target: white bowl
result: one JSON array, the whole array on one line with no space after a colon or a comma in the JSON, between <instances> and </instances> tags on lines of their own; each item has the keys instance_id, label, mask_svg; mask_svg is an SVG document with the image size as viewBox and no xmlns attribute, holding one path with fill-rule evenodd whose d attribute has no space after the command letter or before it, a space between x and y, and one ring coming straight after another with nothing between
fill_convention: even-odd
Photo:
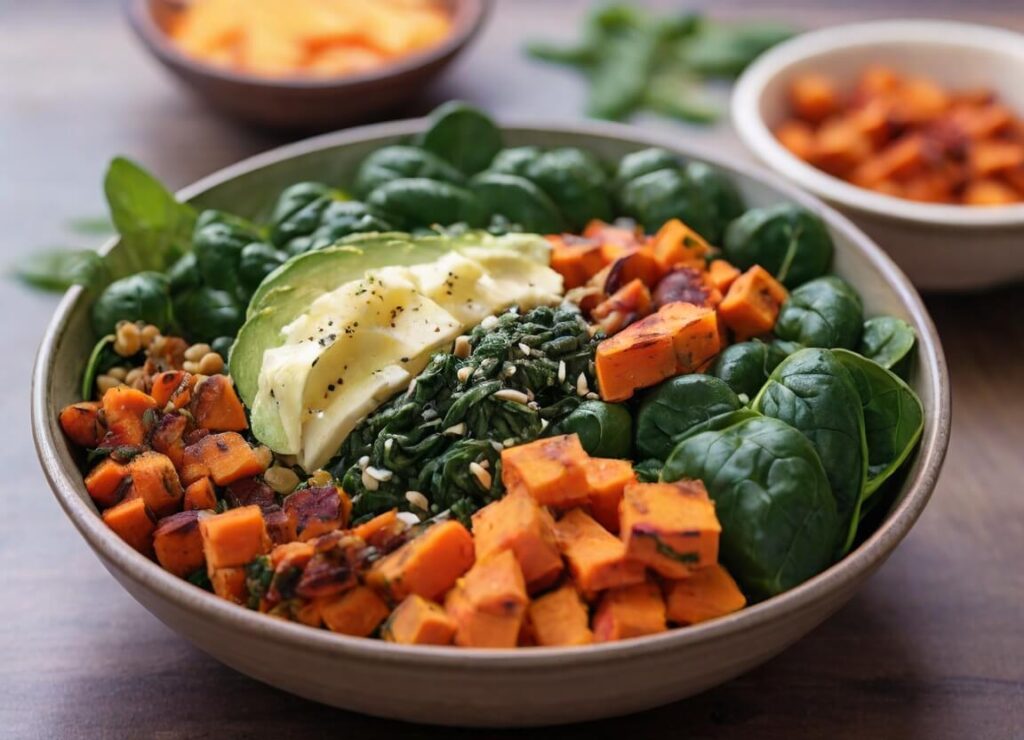
<instances>
[{"instance_id":1,"label":"white bowl","mask_svg":"<svg viewBox=\"0 0 1024 740\"><path fill-rule=\"evenodd\" d=\"M835 79L840 86L851 85L866 64L882 64L906 73L928 77L952 88L989 88L1020 116L1024 115L1024 36L1010 31L958 22L899 20L840 26L803 34L768 51L746 70L733 90L732 115L735 128L746 146L771 168L845 213L887 250L919 288L937 290L975 290L1024 278L1024 204L984 207L918 203L860 188L830 175L799 159L779 143L772 131L786 116L788 84L798 75L813 71Z\"/></svg>"}]
</instances>

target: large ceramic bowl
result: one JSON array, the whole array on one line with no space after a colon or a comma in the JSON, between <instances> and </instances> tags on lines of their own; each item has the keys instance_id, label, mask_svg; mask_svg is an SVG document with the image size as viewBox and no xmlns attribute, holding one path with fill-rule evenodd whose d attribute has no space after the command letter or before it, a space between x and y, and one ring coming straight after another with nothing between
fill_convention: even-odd
<instances>
[{"instance_id":1,"label":"large ceramic bowl","mask_svg":"<svg viewBox=\"0 0 1024 740\"><path fill-rule=\"evenodd\" d=\"M847 87L868 64L883 64L905 73L928 77L955 89L990 89L1019 116L1024 117L1024 35L1003 29L946 21L907 20L874 22L827 28L797 36L763 55L743 73L733 92L732 119L740 138L766 165L845 213L882 246L920 289L958 291L977 290L1024 279L1024 203L989 207L920 203L863 189L824 172L796 157L778 142L772 131L787 115L789 86L794 77L809 71L825 74Z\"/></svg>"},{"instance_id":2,"label":"large ceramic bowl","mask_svg":"<svg viewBox=\"0 0 1024 740\"><path fill-rule=\"evenodd\" d=\"M112 575L143 605L173 629L221 661L254 678L314 700L363 713L430 723L487 726L537 725L599 718L636 711L678 700L725 681L769 659L812 629L847 601L867 577L882 564L914 524L932 493L948 443L950 411L946 366L933 324L913 287L887 256L845 219L816 200L767 176L709 159L732 176L752 206L793 200L817 212L826 221L837 245L835 270L859 288L869 313L892 313L912 323L920 337L914 384L926 410L922 446L911 461L901 492L882 526L840 563L791 591L721 619L644 638L578 648L540 648L505 650L412 647L344 636L270 618L228 603L175 577L125 544L102 523L86 492L74 458L57 424L58 409L78 399L79 377L92 344L85 293L75 288L64 297L42 343L34 373L32 426L43 467L60 505ZM282 187L306 178L344 184L365 154L423 129L425 121L408 121L334 133L272 151L212 175L180 193L181 199L254 217L265 215ZM671 143L644 138L633 128L608 124L507 126L505 136L511 145L583 146L611 159L655 143L697 160L705 157Z\"/></svg>"}]
</instances>

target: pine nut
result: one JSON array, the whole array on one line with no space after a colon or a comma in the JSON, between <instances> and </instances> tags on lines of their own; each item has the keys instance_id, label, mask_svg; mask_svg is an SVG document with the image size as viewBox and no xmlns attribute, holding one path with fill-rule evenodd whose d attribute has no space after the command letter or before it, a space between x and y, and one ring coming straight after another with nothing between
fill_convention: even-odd
<instances>
[{"instance_id":1,"label":"pine nut","mask_svg":"<svg viewBox=\"0 0 1024 740\"><path fill-rule=\"evenodd\" d=\"M374 491L378 490L379 486L378 480L368 474L367 470L363 470L361 476L361 480L365 488L370 491Z\"/></svg>"},{"instance_id":2,"label":"pine nut","mask_svg":"<svg viewBox=\"0 0 1024 740\"><path fill-rule=\"evenodd\" d=\"M461 335L455 339L453 353L456 357L465 358L469 356L471 352L470 338L466 335Z\"/></svg>"},{"instance_id":3,"label":"pine nut","mask_svg":"<svg viewBox=\"0 0 1024 740\"><path fill-rule=\"evenodd\" d=\"M119 355L125 357L129 357L138 353L142 347L140 331L136 324L129 322L120 322L115 331L114 351Z\"/></svg>"},{"instance_id":4,"label":"pine nut","mask_svg":"<svg viewBox=\"0 0 1024 740\"><path fill-rule=\"evenodd\" d=\"M512 389L503 389L494 393L493 396L498 399L526 405L529 400L528 396L524 393L520 391Z\"/></svg>"},{"instance_id":5,"label":"pine nut","mask_svg":"<svg viewBox=\"0 0 1024 740\"><path fill-rule=\"evenodd\" d=\"M140 337L143 348L149 348L155 339L160 335L160 331L158 327L152 324L146 324L141 330Z\"/></svg>"},{"instance_id":6,"label":"pine nut","mask_svg":"<svg viewBox=\"0 0 1024 740\"><path fill-rule=\"evenodd\" d=\"M469 465L470 472L475 476L482 487L486 490L490 490L492 483L492 475L477 462L471 462Z\"/></svg>"},{"instance_id":7,"label":"pine nut","mask_svg":"<svg viewBox=\"0 0 1024 740\"><path fill-rule=\"evenodd\" d=\"M198 371L204 374L211 375L220 373L224 367L224 359L217 353L213 352L209 352L200 359L197 366Z\"/></svg>"},{"instance_id":8,"label":"pine nut","mask_svg":"<svg viewBox=\"0 0 1024 740\"><path fill-rule=\"evenodd\" d=\"M580 396L586 396L589 391L588 383L586 377L584 373L580 373L577 379L576 386L577 394Z\"/></svg>"},{"instance_id":9,"label":"pine nut","mask_svg":"<svg viewBox=\"0 0 1024 740\"><path fill-rule=\"evenodd\" d=\"M107 371L106 375L120 380L124 380L127 376L128 372L128 368L124 367L113 367Z\"/></svg>"},{"instance_id":10,"label":"pine nut","mask_svg":"<svg viewBox=\"0 0 1024 740\"><path fill-rule=\"evenodd\" d=\"M264 474L264 478L267 484L276 492L280 494L286 494L292 492L299 483L299 478L291 469L281 466L272 466Z\"/></svg>"},{"instance_id":11,"label":"pine nut","mask_svg":"<svg viewBox=\"0 0 1024 740\"><path fill-rule=\"evenodd\" d=\"M565 382L567 371L565 361L560 359L558 369L558 379L560 383Z\"/></svg>"},{"instance_id":12,"label":"pine nut","mask_svg":"<svg viewBox=\"0 0 1024 740\"><path fill-rule=\"evenodd\" d=\"M405 493L405 497L409 504L415 508L425 511L429 511L429 500L420 491L410 490Z\"/></svg>"},{"instance_id":13,"label":"pine nut","mask_svg":"<svg viewBox=\"0 0 1024 740\"><path fill-rule=\"evenodd\" d=\"M211 352L210 344L202 343L198 343L190 346L184 353L184 357L186 360L197 361L207 354Z\"/></svg>"},{"instance_id":14,"label":"pine nut","mask_svg":"<svg viewBox=\"0 0 1024 740\"><path fill-rule=\"evenodd\" d=\"M466 383L474 371L474 368L470 366L465 366L460 368L457 372L457 378L460 383Z\"/></svg>"}]
</instances>

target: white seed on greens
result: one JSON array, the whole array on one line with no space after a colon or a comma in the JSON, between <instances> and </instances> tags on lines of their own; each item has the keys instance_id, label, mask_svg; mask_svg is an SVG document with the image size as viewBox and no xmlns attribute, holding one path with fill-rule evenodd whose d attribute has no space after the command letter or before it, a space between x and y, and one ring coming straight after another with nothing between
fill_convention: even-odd
<instances>
[{"instance_id":1,"label":"white seed on greens","mask_svg":"<svg viewBox=\"0 0 1024 740\"><path fill-rule=\"evenodd\" d=\"M489 330L493 328L497 325L499 321L497 317L492 315L487 317L483 319L480 325L485 330Z\"/></svg>"},{"instance_id":2,"label":"white seed on greens","mask_svg":"<svg viewBox=\"0 0 1024 740\"><path fill-rule=\"evenodd\" d=\"M585 397L589 400L598 400L600 395L594 392L588 392Z\"/></svg>"},{"instance_id":3,"label":"white seed on greens","mask_svg":"<svg viewBox=\"0 0 1024 740\"><path fill-rule=\"evenodd\" d=\"M390 453L393 447L394 439L392 438L387 438L384 443L384 451Z\"/></svg>"},{"instance_id":4,"label":"white seed on greens","mask_svg":"<svg viewBox=\"0 0 1024 740\"><path fill-rule=\"evenodd\" d=\"M427 511L429 508L429 502L425 495L418 491L410 490L405 493L405 497L407 501L412 507Z\"/></svg>"},{"instance_id":5,"label":"white seed on greens","mask_svg":"<svg viewBox=\"0 0 1024 740\"><path fill-rule=\"evenodd\" d=\"M453 355L460 358L465 358L469 356L471 352L470 338L466 335L461 335L455 339L453 350Z\"/></svg>"},{"instance_id":6,"label":"white seed on greens","mask_svg":"<svg viewBox=\"0 0 1024 740\"><path fill-rule=\"evenodd\" d=\"M420 518L414 513L401 511L396 513L396 518L408 526L414 526L420 523Z\"/></svg>"},{"instance_id":7,"label":"white seed on greens","mask_svg":"<svg viewBox=\"0 0 1024 740\"><path fill-rule=\"evenodd\" d=\"M518 345L520 352L525 356L530 356L531 352L531 348L524 343L520 342Z\"/></svg>"},{"instance_id":8,"label":"white seed on greens","mask_svg":"<svg viewBox=\"0 0 1024 740\"><path fill-rule=\"evenodd\" d=\"M567 371L565 361L560 359L558 369L558 379L560 383L565 381Z\"/></svg>"},{"instance_id":9,"label":"white seed on greens","mask_svg":"<svg viewBox=\"0 0 1024 740\"><path fill-rule=\"evenodd\" d=\"M578 396L586 396L589 391L588 383L586 377L584 373L580 373L577 379L576 384L576 388Z\"/></svg>"},{"instance_id":10,"label":"white seed on greens","mask_svg":"<svg viewBox=\"0 0 1024 740\"><path fill-rule=\"evenodd\" d=\"M394 475L392 471L371 466L367 466L364 471L368 475L380 482L387 482L391 480Z\"/></svg>"},{"instance_id":11,"label":"white seed on greens","mask_svg":"<svg viewBox=\"0 0 1024 740\"><path fill-rule=\"evenodd\" d=\"M477 462L471 462L469 465L469 470L477 479L480 484L484 489L489 490L492 484L492 475Z\"/></svg>"},{"instance_id":12,"label":"white seed on greens","mask_svg":"<svg viewBox=\"0 0 1024 740\"><path fill-rule=\"evenodd\" d=\"M373 477L364 469L361 474L361 481L365 488L370 491L377 491L379 487L379 481Z\"/></svg>"},{"instance_id":13,"label":"white seed on greens","mask_svg":"<svg viewBox=\"0 0 1024 740\"><path fill-rule=\"evenodd\" d=\"M512 389L502 389L492 394L495 398L521 404L527 404L530 398L524 393L520 391Z\"/></svg>"},{"instance_id":14,"label":"white seed on greens","mask_svg":"<svg viewBox=\"0 0 1024 740\"><path fill-rule=\"evenodd\" d=\"M475 369L471 366L465 366L458 369L457 374L457 378L460 383L466 383L472 374Z\"/></svg>"},{"instance_id":15,"label":"white seed on greens","mask_svg":"<svg viewBox=\"0 0 1024 740\"><path fill-rule=\"evenodd\" d=\"M369 464L370 460L369 456L365 455L360 457L358 461L358 465L361 469L365 469Z\"/></svg>"},{"instance_id":16,"label":"white seed on greens","mask_svg":"<svg viewBox=\"0 0 1024 740\"><path fill-rule=\"evenodd\" d=\"M466 431L466 426L465 422L460 422L444 430L444 434L455 436L461 436L465 435Z\"/></svg>"}]
</instances>

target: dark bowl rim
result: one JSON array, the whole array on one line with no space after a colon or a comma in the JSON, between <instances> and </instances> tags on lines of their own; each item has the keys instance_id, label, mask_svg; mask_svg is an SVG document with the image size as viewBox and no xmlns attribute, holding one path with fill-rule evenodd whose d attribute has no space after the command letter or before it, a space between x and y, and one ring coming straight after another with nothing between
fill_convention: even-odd
<instances>
[{"instance_id":1,"label":"dark bowl rim","mask_svg":"<svg viewBox=\"0 0 1024 740\"><path fill-rule=\"evenodd\" d=\"M458 23L441 43L418 52L400 57L374 70L351 75L324 77L306 77L295 75L272 77L220 68L198 60L179 50L155 21L149 9L149 0L122 0L122 7L132 29L146 48L162 62L170 67L184 69L196 76L216 79L228 84L279 90L338 90L383 82L443 61L459 53L478 33L489 14L492 0L452 0L458 7L454 16Z\"/></svg>"},{"instance_id":2,"label":"dark bowl rim","mask_svg":"<svg viewBox=\"0 0 1024 740\"><path fill-rule=\"evenodd\" d=\"M59 504L108 569L114 569L137 584L201 618L299 651L310 650L352 660L372 660L423 668L464 668L525 671L539 667L555 668L568 662L574 665L614 664L735 635L753 627L785 618L787 614L820 604L870 574L884 561L916 522L934 490L949 443L951 407L947 366L936 329L918 293L892 260L845 216L769 172L681 146L667 136L652 135L626 125L600 122L513 120L499 122L504 131L590 135L640 146L657 146L756 181L819 214L832 229L842 234L882 275L920 330L919 342L925 361L918 364L922 380L935 399L935 414L922 437L919 451L905 482L906 494L894 505L885 521L856 549L818 575L784 593L716 620L645 637L584 647L541 647L519 650L410 646L347 636L274 619L230 603L175 577L116 537L83 497L82 477L70 456L50 401L50 378L59 356L55 353L75 308L81 310L82 289L74 286L61 300L43 338L34 366L31 396L33 437L44 473ZM428 119L422 118L359 127L313 137L254 156L212 174L177 192L178 199L187 200L245 173L298 156L374 140L405 137L425 129ZM118 241L114 237L103 248L111 249Z\"/></svg>"}]
</instances>

